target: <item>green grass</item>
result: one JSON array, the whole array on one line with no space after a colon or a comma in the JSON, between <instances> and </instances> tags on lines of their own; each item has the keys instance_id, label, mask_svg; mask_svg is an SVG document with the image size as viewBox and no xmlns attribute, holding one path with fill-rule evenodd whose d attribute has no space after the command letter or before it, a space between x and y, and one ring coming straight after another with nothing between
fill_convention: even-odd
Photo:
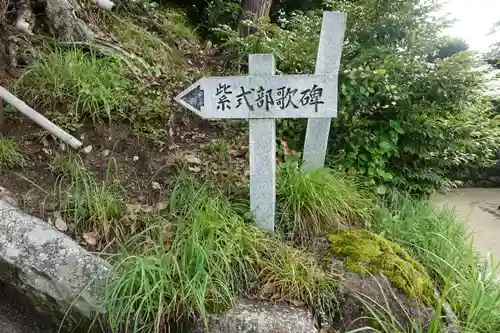
<instances>
[{"instance_id":1,"label":"green grass","mask_svg":"<svg viewBox=\"0 0 500 333\"><path fill-rule=\"evenodd\" d=\"M162 67L165 70L172 69L175 64L181 60L179 52L174 50L170 45L157 35L148 31L144 28L134 24L129 21L117 18L113 26L114 32L124 47L129 50L141 56L149 65Z\"/></svg>"},{"instance_id":2,"label":"green grass","mask_svg":"<svg viewBox=\"0 0 500 333\"><path fill-rule=\"evenodd\" d=\"M216 139L211 142L205 146L204 145L203 149L207 154L211 154L216 156L220 159L224 160L228 160L230 157L229 149L229 145L227 141L223 139Z\"/></svg>"},{"instance_id":3,"label":"green grass","mask_svg":"<svg viewBox=\"0 0 500 333\"><path fill-rule=\"evenodd\" d=\"M331 314L337 309L337 293L338 277L322 271L310 255L289 247L251 225L247 225L227 200L216 192L186 176L182 176L172 184L167 200L168 209L164 216L151 219L148 229L129 240L115 260L116 279L109 281L106 290L104 306L107 320L111 325L113 333L123 328L125 332L162 332L168 320L175 321L190 318L205 318L209 312L221 311L231 306L238 296L249 293L276 300L286 300L299 302Z\"/></svg>"},{"instance_id":4,"label":"green grass","mask_svg":"<svg viewBox=\"0 0 500 333\"><path fill-rule=\"evenodd\" d=\"M81 159L76 153L70 153L56 157L52 165L52 169L59 174L56 183L54 196L58 199L58 203L57 210L75 224L75 231L79 234L86 232L96 232L99 239L109 242L118 239L122 239L127 236L129 231L127 223L122 219L125 214L125 205L122 199L123 194L119 187L114 183L111 177L107 177L106 181L97 181L92 173L85 168Z\"/></svg>"},{"instance_id":5,"label":"green grass","mask_svg":"<svg viewBox=\"0 0 500 333\"><path fill-rule=\"evenodd\" d=\"M319 235L327 233L329 229L341 226L363 226L370 222L375 201L373 195L367 190L354 178L343 172L330 169L322 169L311 172L305 172L296 168L281 169L277 191L279 210L281 214L280 227L286 233L290 233L292 237L302 243L307 243Z\"/></svg>"},{"instance_id":6,"label":"green grass","mask_svg":"<svg viewBox=\"0 0 500 333\"><path fill-rule=\"evenodd\" d=\"M93 52L84 52L80 50L51 49L47 48L40 51L37 57L17 83L15 88L29 104L42 108L48 112L49 118L59 125L71 130L81 127L85 119L100 120L108 120L120 118L120 111L124 105L130 98L128 74L125 65L117 58L99 55Z\"/></svg>"},{"instance_id":7,"label":"green grass","mask_svg":"<svg viewBox=\"0 0 500 333\"><path fill-rule=\"evenodd\" d=\"M0 167L5 168L10 168L23 166L25 162L25 158L20 151L16 143L10 139L0 137Z\"/></svg>"},{"instance_id":8,"label":"green grass","mask_svg":"<svg viewBox=\"0 0 500 333\"><path fill-rule=\"evenodd\" d=\"M182 9L176 9L170 8L162 11L162 18L163 34L171 39L175 39L180 37L189 42L194 42L198 40L198 36L195 31L192 27L185 13Z\"/></svg>"},{"instance_id":9,"label":"green grass","mask_svg":"<svg viewBox=\"0 0 500 333\"><path fill-rule=\"evenodd\" d=\"M394 240L411 252L411 254L425 266L456 312L463 332L500 332L500 285L497 281L496 275L498 268L492 265L486 265L485 261L476 253L465 230L464 224L458 220L454 212L446 208L436 208L431 201L417 201L405 195L397 194L391 197L386 207L381 210L373 223L373 230Z\"/></svg>"}]
</instances>

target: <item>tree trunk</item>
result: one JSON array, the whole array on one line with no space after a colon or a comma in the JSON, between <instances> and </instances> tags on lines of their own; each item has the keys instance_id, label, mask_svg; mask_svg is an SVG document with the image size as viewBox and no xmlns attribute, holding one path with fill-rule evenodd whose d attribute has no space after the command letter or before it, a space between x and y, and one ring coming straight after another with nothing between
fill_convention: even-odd
<instances>
[{"instance_id":1,"label":"tree trunk","mask_svg":"<svg viewBox=\"0 0 500 333\"><path fill-rule=\"evenodd\" d=\"M247 19L253 23L258 23L269 18L270 11L272 3L272 0L245 0L244 6L240 20L239 29L240 35L243 37L247 36L255 32L255 29L246 25L241 22Z\"/></svg>"},{"instance_id":2,"label":"tree trunk","mask_svg":"<svg viewBox=\"0 0 500 333\"><path fill-rule=\"evenodd\" d=\"M29 45L31 36L35 34L48 35L62 42L81 41L89 42L93 40L95 36L95 32L86 22L86 11L78 0L0 0L0 69L4 69L15 72L19 64L20 50L24 50L27 44Z\"/></svg>"}]
</instances>

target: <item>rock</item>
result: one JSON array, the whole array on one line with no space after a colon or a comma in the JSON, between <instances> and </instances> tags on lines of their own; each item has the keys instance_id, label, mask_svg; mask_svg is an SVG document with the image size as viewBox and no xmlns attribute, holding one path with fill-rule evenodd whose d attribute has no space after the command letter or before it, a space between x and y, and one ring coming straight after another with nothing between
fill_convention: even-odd
<instances>
[{"instance_id":1,"label":"rock","mask_svg":"<svg viewBox=\"0 0 500 333\"><path fill-rule=\"evenodd\" d=\"M101 155L104 157L106 157L110 155L110 150L108 149L106 149L102 151Z\"/></svg>"},{"instance_id":2,"label":"rock","mask_svg":"<svg viewBox=\"0 0 500 333\"><path fill-rule=\"evenodd\" d=\"M135 155L135 157L134 155L132 160L135 162L139 160L139 156Z\"/></svg>"},{"instance_id":3,"label":"rock","mask_svg":"<svg viewBox=\"0 0 500 333\"><path fill-rule=\"evenodd\" d=\"M87 233L83 233L82 238L83 236L84 241L89 245L94 246L97 244L97 238L98 236L96 232L85 232Z\"/></svg>"},{"instance_id":4,"label":"rock","mask_svg":"<svg viewBox=\"0 0 500 333\"><path fill-rule=\"evenodd\" d=\"M13 206L18 206L18 204L14 198L13 199L13 195L10 191L5 188L1 186L0 187L0 200L3 200Z\"/></svg>"},{"instance_id":5,"label":"rock","mask_svg":"<svg viewBox=\"0 0 500 333\"><path fill-rule=\"evenodd\" d=\"M403 328L402 331L409 332L412 323L418 323L422 328L426 328L432 321L434 317L434 309L426 305L419 299L415 298L411 298L392 286L391 282L385 276L377 276L367 275L363 278L356 273L346 272L343 275L346 281L342 283L341 292L342 295L340 307L340 313L330 325L340 332L344 332L359 329L366 327L373 327L373 316L367 307L374 309L375 313L386 315L390 313L398 324ZM387 324L391 324L391 318L385 318ZM373 329L367 329L366 332L373 332Z\"/></svg>"},{"instance_id":6,"label":"rock","mask_svg":"<svg viewBox=\"0 0 500 333\"><path fill-rule=\"evenodd\" d=\"M153 190L159 190L161 189L161 185L157 182L154 182L154 180L151 184Z\"/></svg>"},{"instance_id":7,"label":"rock","mask_svg":"<svg viewBox=\"0 0 500 333\"><path fill-rule=\"evenodd\" d=\"M25 295L31 306L42 314L55 315L61 320L71 304L73 309L66 318L74 321L84 318L89 318L96 309L100 287L111 271L109 264L105 261L93 255L82 248L68 236L63 234L44 221L24 213L4 200L0 200L0 280L10 285Z\"/></svg>"},{"instance_id":8,"label":"rock","mask_svg":"<svg viewBox=\"0 0 500 333\"><path fill-rule=\"evenodd\" d=\"M225 313L214 315L209 315L208 324L206 328L202 323L198 323L191 332L194 333L313 333L318 331L315 326L313 317L307 309L294 307L285 305L279 305L267 302L259 302L244 299L246 300L239 300L233 308Z\"/></svg>"}]
</instances>

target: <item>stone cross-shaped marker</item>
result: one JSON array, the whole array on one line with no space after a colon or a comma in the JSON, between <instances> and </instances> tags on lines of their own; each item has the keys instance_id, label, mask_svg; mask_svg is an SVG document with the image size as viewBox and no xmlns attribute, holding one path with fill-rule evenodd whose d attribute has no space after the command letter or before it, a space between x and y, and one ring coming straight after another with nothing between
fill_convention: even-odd
<instances>
[{"instance_id":1,"label":"stone cross-shaped marker","mask_svg":"<svg viewBox=\"0 0 500 333\"><path fill-rule=\"evenodd\" d=\"M315 74L329 74L338 77L344 34L346 23L346 14L339 12L324 12L321 32L318 52L317 56ZM331 122L331 117L336 117L337 113L337 105L335 105L335 113L329 117L321 118L311 118L308 121L302 159L303 159L302 168L306 170L311 170L324 167L326 153Z\"/></svg>"},{"instance_id":2,"label":"stone cross-shaped marker","mask_svg":"<svg viewBox=\"0 0 500 333\"><path fill-rule=\"evenodd\" d=\"M331 74L325 70L325 74L275 76L275 63L273 54L250 54L249 59L249 76L215 77L204 77L179 94L174 100L204 118L211 119L249 119L250 187L250 198L251 210L258 226L274 233L276 183L276 141L275 118L310 118L329 119L337 114L337 74Z\"/></svg>"}]
</instances>

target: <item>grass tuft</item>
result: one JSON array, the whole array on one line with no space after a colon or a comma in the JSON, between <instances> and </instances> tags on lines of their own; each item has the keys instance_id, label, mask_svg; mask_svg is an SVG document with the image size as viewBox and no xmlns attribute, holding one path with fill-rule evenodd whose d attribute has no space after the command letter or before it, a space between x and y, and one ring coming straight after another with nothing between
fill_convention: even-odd
<instances>
[{"instance_id":1,"label":"grass tuft","mask_svg":"<svg viewBox=\"0 0 500 333\"><path fill-rule=\"evenodd\" d=\"M208 313L221 311L232 306L239 295L252 294L271 299L302 303L331 314L337 309L337 292L338 278L321 270L311 256L291 248L251 225L246 225L243 219L223 196L189 177L182 176L171 185L167 200L168 208L165 217L156 219L149 229L131 239L124 247L123 253L119 255L115 267L118 277L108 283L104 306L113 331L123 330L129 332L157 333L162 331L169 320L178 321L184 319L206 319Z\"/></svg>"},{"instance_id":2,"label":"grass tuft","mask_svg":"<svg viewBox=\"0 0 500 333\"><path fill-rule=\"evenodd\" d=\"M23 156L15 142L9 139L0 137L0 167L5 168L10 168L23 166L25 162L24 156Z\"/></svg>"},{"instance_id":3,"label":"grass tuft","mask_svg":"<svg viewBox=\"0 0 500 333\"><path fill-rule=\"evenodd\" d=\"M381 209L373 224L373 229L400 244L425 266L441 290L450 290L446 294L446 299L457 314L462 332L476 332L483 333L500 331L500 290L497 275L499 273L498 266L484 261L476 252L462 222L458 220L454 212L447 208L437 208L431 201L417 201L406 195L397 193L390 196L386 207Z\"/></svg>"},{"instance_id":4,"label":"grass tuft","mask_svg":"<svg viewBox=\"0 0 500 333\"><path fill-rule=\"evenodd\" d=\"M72 152L57 157L52 164L54 170L60 173L56 183L56 196L59 200L58 209L62 215L69 217L74 223L76 233L91 232L95 232L100 239L104 239L108 242L117 239L122 239L128 234L127 225L122 219L125 214L125 206L121 198L122 197L120 189L113 182L111 178L101 182L97 181L91 173L84 167L80 156Z\"/></svg>"},{"instance_id":5,"label":"grass tuft","mask_svg":"<svg viewBox=\"0 0 500 333\"><path fill-rule=\"evenodd\" d=\"M373 195L367 190L354 178L343 172L330 169L321 169L311 172L305 172L297 168L287 169L281 169L277 191L279 209L282 215L280 225L285 233L291 234L292 238L302 243L308 243L319 235L327 233L331 228L341 226L357 226L369 223L374 205Z\"/></svg>"},{"instance_id":6,"label":"grass tuft","mask_svg":"<svg viewBox=\"0 0 500 333\"><path fill-rule=\"evenodd\" d=\"M141 56L150 66L161 66L166 70L172 67L177 62L181 61L180 54L176 51L175 53L173 48L161 38L155 34L150 32L144 28L128 21L117 18L115 23L113 26L114 32L123 45L128 49Z\"/></svg>"},{"instance_id":7,"label":"grass tuft","mask_svg":"<svg viewBox=\"0 0 500 333\"><path fill-rule=\"evenodd\" d=\"M80 50L48 49L43 50L16 84L16 89L30 104L42 107L57 124L71 130L81 127L85 119L100 120L108 121L117 117L117 113L126 101L130 99L130 95L128 91L129 82L127 78L126 69L119 59L106 56L100 56L93 52L84 52ZM62 107L65 112L59 112Z\"/></svg>"}]
</instances>

